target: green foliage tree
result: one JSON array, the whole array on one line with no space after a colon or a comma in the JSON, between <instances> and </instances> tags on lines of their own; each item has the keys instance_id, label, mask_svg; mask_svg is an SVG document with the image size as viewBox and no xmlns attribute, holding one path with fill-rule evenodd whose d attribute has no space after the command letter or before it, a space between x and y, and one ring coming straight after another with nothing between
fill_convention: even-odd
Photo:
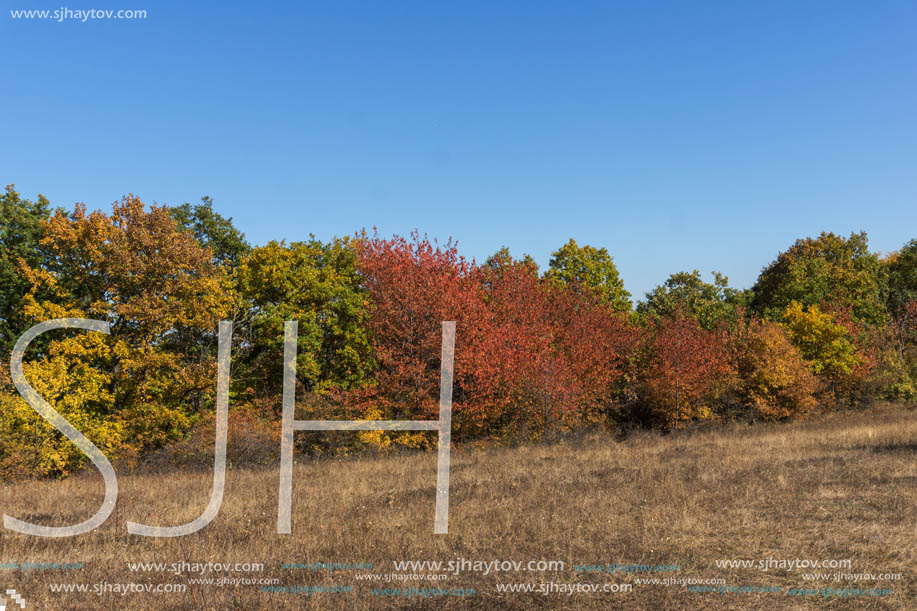
<instances>
[{"instance_id":1,"label":"green foliage tree","mask_svg":"<svg viewBox=\"0 0 917 611\"><path fill-rule=\"evenodd\" d=\"M907 304L917 298L917 239L912 239L897 252L889 256L884 262L887 268L888 280L887 302L889 311L892 316L897 316L904 311Z\"/></svg>"},{"instance_id":2,"label":"green foliage tree","mask_svg":"<svg viewBox=\"0 0 917 611\"><path fill-rule=\"evenodd\" d=\"M588 245L580 247L572 237L565 245L553 253L545 277L553 282L589 291L595 294L599 301L615 311L630 311L632 306L630 299L630 293L626 291L612 258L605 248L596 248Z\"/></svg>"},{"instance_id":3,"label":"green foliage tree","mask_svg":"<svg viewBox=\"0 0 917 611\"><path fill-rule=\"evenodd\" d=\"M905 379L905 384L910 383L910 388L906 390L902 388L902 392L898 393L912 402L917 402L917 298L914 298L902 307L896 326L901 347L900 356L903 367L907 372Z\"/></svg>"},{"instance_id":4,"label":"green foliage tree","mask_svg":"<svg viewBox=\"0 0 917 611\"><path fill-rule=\"evenodd\" d=\"M239 374L239 380L265 392L279 392L282 379L283 349L283 329L285 321L298 320L298 343L297 372L300 382L306 390L319 392L333 388L345 389L358 388L369 380L374 369L369 332L365 324L370 305L356 266L356 256L349 239L336 239L326 244L312 237L307 241L288 244L273 241L252 251L239 266L237 278L239 292L252 308L253 342L246 369Z\"/></svg>"},{"instance_id":5,"label":"green foliage tree","mask_svg":"<svg viewBox=\"0 0 917 611\"><path fill-rule=\"evenodd\" d=\"M244 233L240 232L232 223L232 218L226 218L213 210L213 201L209 196L201 197L201 203L193 206L189 202L169 209L170 215L180 228L190 231L201 245L210 249L213 254L214 262L218 264L227 264L234 267L251 251L251 247L245 239Z\"/></svg>"},{"instance_id":6,"label":"green foliage tree","mask_svg":"<svg viewBox=\"0 0 917 611\"><path fill-rule=\"evenodd\" d=\"M890 254L882 260L888 279L885 305L890 322L887 328L875 330L874 335L881 337L877 372L873 381L883 396L888 400L914 402L917 398L917 342L913 332L917 315L917 252L917 239L912 239L899 250Z\"/></svg>"},{"instance_id":7,"label":"green foliage tree","mask_svg":"<svg viewBox=\"0 0 917 611\"><path fill-rule=\"evenodd\" d=\"M521 259L515 259L511 254L508 247L504 246L492 255L488 257L482 267L486 270L495 272L506 267L520 265L532 273L537 275L538 271L538 266L533 257L529 254L524 254Z\"/></svg>"},{"instance_id":8,"label":"green foliage tree","mask_svg":"<svg viewBox=\"0 0 917 611\"><path fill-rule=\"evenodd\" d=\"M21 263L33 267L41 266L42 254L39 243L42 235L42 224L50 215L49 201L40 194L35 202L21 198L12 185L7 185L5 192L0 198L0 356L8 354L18 337L28 328L27 319L22 310L22 300L29 287L29 282L22 274Z\"/></svg>"},{"instance_id":9,"label":"green foliage tree","mask_svg":"<svg viewBox=\"0 0 917 611\"><path fill-rule=\"evenodd\" d=\"M787 307L795 300L806 307L831 303L841 307L850 307L854 318L874 324L884 324L885 310L882 297L884 289L884 269L877 254L869 252L866 232L853 233L847 238L824 232L817 238L807 238L799 240L762 271L753 289L752 309L769 319L779 321Z\"/></svg>"},{"instance_id":10,"label":"green foliage tree","mask_svg":"<svg viewBox=\"0 0 917 611\"><path fill-rule=\"evenodd\" d=\"M698 269L691 272L681 272L671 275L665 282L646 294L646 300L638 303L636 310L640 313L658 316L673 316L678 309L697 320L703 327L709 330L721 322L734 321L739 307L747 300L746 293L729 287L727 277L717 272L713 272L714 284L704 282Z\"/></svg>"}]
</instances>

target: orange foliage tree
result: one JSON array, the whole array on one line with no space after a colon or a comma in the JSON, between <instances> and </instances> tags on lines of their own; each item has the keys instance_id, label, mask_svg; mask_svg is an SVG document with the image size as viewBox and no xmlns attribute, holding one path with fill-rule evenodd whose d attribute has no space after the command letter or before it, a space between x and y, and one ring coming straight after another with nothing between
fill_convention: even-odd
<instances>
[{"instance_id":1,"label":"orange foliage tree","mask_svg":"<svg viewBox=\"0 0 917 611\"><path fill-rule=\"evenodd\" d=\"M56 332L42 337L27 354L26 376L43 397L107 452L126 457L180 438L203 409L213 404L217 324L232 309L233 293L222 269L213 264L211 251L200 246L191 234L179 230L166 208L154 206L148 210L139 199L130 195L114 205L110 215L98 211L89 213L79 204L70 215L58 210L44 225L41 242L44 264L38 268L25 265L20 269L32 288L23 298L23 310L33 324L57 318L88 318L109 322L111 334ZM0 424L0 446L23 450L10 452L9 460L28 457L30 471L62 475L83 463L86 457L15 396L6 400L5 417Z\"/></svg>"},{"instance_id":2,"label":"orange foliage tree","mask_svg":"<svg viewBox=\"0 0 917 611\"><path fill-rule=\"evenodd\" d=\"M774 322L753 319L746 324L741 324L735 333L733 346L737 372L739 376L739 391L745 403L765 419L779 419L802 415L814 408L816 404L815 393L818 387L818 381L810 371L798 349L791 342L784 327Z\"/></svg>"}]
</instances>

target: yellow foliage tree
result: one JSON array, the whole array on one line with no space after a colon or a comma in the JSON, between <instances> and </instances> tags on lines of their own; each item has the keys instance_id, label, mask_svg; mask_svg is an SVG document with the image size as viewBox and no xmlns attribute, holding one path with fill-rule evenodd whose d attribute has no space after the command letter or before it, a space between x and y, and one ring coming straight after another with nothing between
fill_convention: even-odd
<instances>
[{"instance_id":1,"label":"yellow foliage tree","mask_svg":"<svg viewBox=\"0 0 917 611\"><path fill-rule=\"evenodd\" d=\"M836 323L832 314L823 312L815 304L805 309L798 301L793 301L783 312L784 324L793 342L797 346L815 374L823 375L830 379L837 379L852 372L860 362L856 349L845 327Z\"/></svg>"}]
</instances>

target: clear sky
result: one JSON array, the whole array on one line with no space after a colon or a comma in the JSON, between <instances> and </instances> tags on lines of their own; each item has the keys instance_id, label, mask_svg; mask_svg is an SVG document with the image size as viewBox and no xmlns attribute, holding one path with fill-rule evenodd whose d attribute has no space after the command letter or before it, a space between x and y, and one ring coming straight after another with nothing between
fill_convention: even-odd
<instances>
[{"instance_id":1,"label":"clear sky","mask_svg":"<svg viewBox=\"0 0 917 611\"><path fill-rule=\"evenodd\" d=\"M343 235L375 226L385 235L418 229L433 237L458 239L462 254L481 260L504 244L517 256L530 252L542 266L566 239L608 248L635 298L679 270L723 271L738 288L752 284L763 266L800 236L867 230L873 251L892 251L917 234L917 2L573 2L207 2L131 0L52 3L36 0L4 0L0 23L1 128L0 179L31 198L41 191L57 205L105 208L130 191L150 202L176 204L210 195L254 243ZM11 9L61 9L146 9L146 19L13 19Z\"/></svg>"}]
</instances>

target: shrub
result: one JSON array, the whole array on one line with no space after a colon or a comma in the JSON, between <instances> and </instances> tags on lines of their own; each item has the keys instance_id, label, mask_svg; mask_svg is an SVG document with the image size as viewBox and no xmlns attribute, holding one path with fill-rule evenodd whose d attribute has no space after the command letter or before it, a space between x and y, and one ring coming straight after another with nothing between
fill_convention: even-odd
<instances>
[{"instance_id":1,"label":"shrub","mask_svg":"<svg viewBox=\"0 0 917 611\"><path fill-rule=\"evenodd\" d=\"M777 323L753 320L739 332L734 350L737 371L740 379L739 388L743 400L764 419L780 419L805 414L816 406L815 392L818 385L817 380L809 370L800 352L791 342L784 328Z\"/></svg>"},{"instance_id":2,"label":"shrub","mask_svg":"<svg viewBox=\"0 0 917 611\"><path fill-rule=\"evenodd\" d=\"M682 420L707 419L715 417L717 400L729 389L732 371L728 356L726 333L721 329L709 331L679 310L674 315L661 317L651 323L639 369L641 401L651 420L664 425L677 427Z\"/></svg>"}]
</instances>

